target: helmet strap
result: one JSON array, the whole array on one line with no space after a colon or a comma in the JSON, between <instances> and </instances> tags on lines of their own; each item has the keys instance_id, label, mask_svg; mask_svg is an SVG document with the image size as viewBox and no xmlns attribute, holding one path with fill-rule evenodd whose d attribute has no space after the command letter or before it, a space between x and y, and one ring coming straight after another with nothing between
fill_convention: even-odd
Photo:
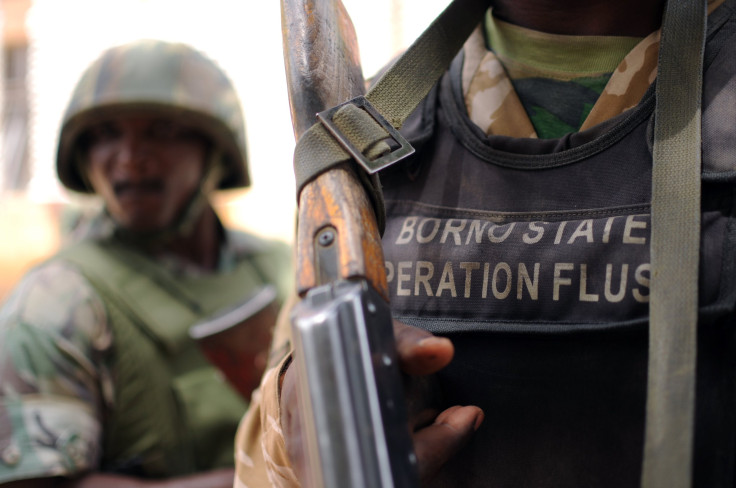
<instances>
[{"instance_id":1,"label":"helmet strap","mask_svg":"<svg viewBox=\"0 0 736 488\"><path fill-rule=\"evenodd\" d=\"M78 144L75 149L72 161L74 166L75 166L76 172L83 185L89 192L94 193L94 189L88 176L88 170L86 166L86 161L85 154L79 146Z\"/></svg>"}]
</instances>

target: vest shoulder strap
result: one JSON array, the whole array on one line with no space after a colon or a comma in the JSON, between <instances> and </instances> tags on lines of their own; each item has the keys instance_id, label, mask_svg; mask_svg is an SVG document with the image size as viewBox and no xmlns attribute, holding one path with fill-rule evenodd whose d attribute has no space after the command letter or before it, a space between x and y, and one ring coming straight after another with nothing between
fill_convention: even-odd
<instances>
[{"instance_id":1,"label":"vest shoulder strap","mask_svg":"<svg viewBox=\"0 0 736 488\"><path fill-rule=\"evenodd\" d=\"M69 262L77 266L106 302L112 302L131 319L133 323L170 354L179 351L189 342L188 329L193 324L221 309L247 298L255 284L263 284L261 273L255 269L251 259L242 260L232 272L209 275L205 280L190 280L178 278L152 259L112 240L87 240L76 243L61 251L55 258Z\"/></svg>"}]
</instances>

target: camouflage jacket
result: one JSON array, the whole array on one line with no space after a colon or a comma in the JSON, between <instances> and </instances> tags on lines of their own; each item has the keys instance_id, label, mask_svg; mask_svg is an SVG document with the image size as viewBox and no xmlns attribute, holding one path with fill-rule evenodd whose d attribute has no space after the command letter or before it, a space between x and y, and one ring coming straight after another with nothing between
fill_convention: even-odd
<instances>
[{"instance_id":1,"label":"camouflage jacket","mask_svg":"<svg viewBox=\"0 0 736 488\"><path fill-rule=\"evenodd\" d=\"M260 389L254 396L248 412L239 429L236 441L236 477L234 488L290 488L300 486L287 454L281 424L279 397L279 380L291 362L291 356L287 354L290 344L288 320L279 320L272 349L283 352L281 362L273 355L274 360L264 375ZM496 55L487 49L482 28L478 28L466 42L463 49L462 88L467 116L483 133L518 138L536 137L534 129L516 93L504 67ZM656 77L660 31L656 31L639 42L618 66L583 125L581 131L601 124L637 105ZM710 13L722 4L723 0L709 1Z\"/></svg>"},{"instance_id":2,"label":"camouflage jacket","mask_svg":"<svg viewBox=\"0 0 736 488\"><path fill-rule=\"evenodd\" d=\"M117 386L110 359L116 343L109 314L100 295L74 264L53 258L31 270L20 282L0 310L0 483L17 479L71 476L100 469L104 433L103 428L115 406ZM240 232L225 230L217 273L229 272L239 262L255 253L268 252L274 254L276 266L263 272L279 287L282 296L287 290L291 272L289 251L286 245L268 242ZM201 270L188 266L171 256L162 256L159 261L162 267L178 276L195 277L202 274ZM83 232L87 239L105 238L113 230L110 220L102 216Z\"/></svg>"}]
</instances>

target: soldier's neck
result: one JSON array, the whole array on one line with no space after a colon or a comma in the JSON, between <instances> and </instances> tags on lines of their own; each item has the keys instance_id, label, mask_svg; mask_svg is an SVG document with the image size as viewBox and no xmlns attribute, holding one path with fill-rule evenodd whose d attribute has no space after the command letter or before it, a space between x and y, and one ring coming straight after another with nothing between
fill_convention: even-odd
<instances>
[{"instance_id":1,"label":"soldier's neck","mask_svg":"<svg viewBox=\"0 0 736 488\"><path fill-rule=\"evenodd\" d=\"M504 21L534 30L556 34L571 35L587 35L645 37L660 27L665 0L495 0L493 3L494 15Z\"/></svg>"},{"instance_id":2,"label":"soldier's neck","mask_svg":"<svg viewBox=\"0 0 736 488\"><path fill-rule=\"evenodd\" d=\"M177 237L165 244L164 248L159 250L168 254L173 254L184 261L206 270L213 270L218 266L220 247L220 237L219 227L216 215L211 206L207 205L203 210L189 234Z\"/></svg>"}]
</instances>

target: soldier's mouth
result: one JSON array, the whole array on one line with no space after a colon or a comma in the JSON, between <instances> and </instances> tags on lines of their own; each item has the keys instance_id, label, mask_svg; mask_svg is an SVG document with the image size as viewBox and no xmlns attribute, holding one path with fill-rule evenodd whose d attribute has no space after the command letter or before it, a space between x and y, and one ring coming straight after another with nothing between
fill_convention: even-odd
<instances>
[{"instance_id":1,"label":"soldier's mouth","mask_svg":"<svg viewBox=\"0 0 736 488\"><path fill-rule=\"evenodd\" d=\"M163 184L159 181L152 180L134 183L128 182L120 182L115 184L113 188L115 195L119 198L140 198L160 195L163 191Z\"/></svg>"}]
</instances>

